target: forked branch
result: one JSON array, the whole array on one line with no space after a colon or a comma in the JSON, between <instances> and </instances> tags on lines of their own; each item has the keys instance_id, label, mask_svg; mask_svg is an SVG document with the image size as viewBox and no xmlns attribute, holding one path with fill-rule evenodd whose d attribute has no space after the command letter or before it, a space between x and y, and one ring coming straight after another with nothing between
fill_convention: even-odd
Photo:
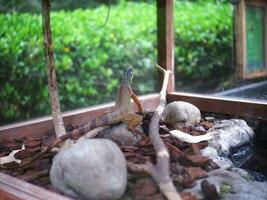
<instances>
[{"instance_id":1,"label":"forked branch","mask_svg":"<svg viewBox=\"0 0 267 200\"><path fill-rule=\"evenodd\" d=\"M169 164L169 154L168 150L163 142L160 137L159 132L159 124L161 117L163 111L166 105L166 92L168 83L168 79L171 72L172 71L166 70L157 65L160 71L164 72L164 78L162 87L160 93L160 101L152 117L149 129L149 136L152 143L155 149L156 153L156 166L149 162L143 165L134 164L132 163L128 163L128 167L133 171L140 171L138 172L144 171L150 174L156 182L162 192L168 200L182 200L174 185L170 177Z\"/></svg>"}]
</instances>

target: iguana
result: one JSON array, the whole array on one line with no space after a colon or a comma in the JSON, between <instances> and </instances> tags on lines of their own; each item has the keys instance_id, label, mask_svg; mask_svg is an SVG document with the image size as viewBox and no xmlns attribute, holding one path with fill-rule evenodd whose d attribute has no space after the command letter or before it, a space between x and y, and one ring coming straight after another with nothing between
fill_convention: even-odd
<instances>
[{"instance_id":1,"label":"iguana","mask_svg":"<svg viewBox=\"0 0 267 200\"><path fill-rule=\"evenodd\" d=\"M89 122L84 124L62 136L58 138L53 142L52 147L58 144L68 138L72 138L76 136L82 135L91 130L98 127L114 124L119 122L123 122L128 124L129 130L133 131L134 127L135 127L142 121L143 117L135 113L131 108L131 98L137 106L139 112L143 111L140 102L137 97L133 92L131 88L132 81L133 75L133 68L128 68L124 73L123 77L120 84L114 109L99 116Z\"/></svg>"},{"instance_id":2,"label":"iguana","mask_svg":"<svg viewBox=\"0 0 267 200\"><path fill-rule=\"evenodd\" d=\"M131 86L133 75L133 68L128 68L124 73L118 92L115 107L109 112L104 113L91 121L80 126L79 127L56 139L54 142L47 146L42 148L42 151L37 153L29 159L23 160L21 164L16 166L11 166L7 167L0 165L0 168L6 169L6 168L10 169L11 168L21 167L31 163L47 152L52 148L56 146L60 143L64 141L65 139L72 138L78 135L82 135L91 130L98 127L114 124L119 122L123 122L128 124L129 130L132 130L142 121L143 117L135 113L131 108L131 98L137 106L140 113L142 108L140 103L136 95L132 92Z\"/></svg>"}]
</instances>

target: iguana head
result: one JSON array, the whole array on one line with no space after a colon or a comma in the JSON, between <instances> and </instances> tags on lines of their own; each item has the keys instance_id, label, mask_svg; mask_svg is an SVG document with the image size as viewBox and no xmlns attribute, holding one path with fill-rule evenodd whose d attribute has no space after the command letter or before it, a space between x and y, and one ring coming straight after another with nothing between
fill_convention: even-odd
<instances>
[{"instance_id":1,"label":"iguana head","mask_svg":"<svg viewBox=\"0 0 267 200\"><path fill-rule=\"evenodd\" d=\"M126 70L125 70L123 78L126 82L127 81L128 84L131 84L132 83L133 73L133 69L134 68L130 67Z\"/></svg>"}]
</instances>

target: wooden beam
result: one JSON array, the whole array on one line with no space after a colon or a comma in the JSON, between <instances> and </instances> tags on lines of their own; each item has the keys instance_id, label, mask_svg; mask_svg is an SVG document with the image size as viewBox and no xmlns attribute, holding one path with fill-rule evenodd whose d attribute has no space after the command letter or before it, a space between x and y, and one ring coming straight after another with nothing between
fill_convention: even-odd
<instances>
[{"instance_id":1,"label":"wooden beam","mask_svg":"<svg viewBox=\"0 0 267 200\"><path fill-rule=\"evenodd\" d=\"M235 20L234 24L236 33L235 34L235 39L236 43L234 44L235 46L235 53L236 59L235 57L236 65L236 77L239 78L245 78L246 55L246 42L245 23L245 4L244 0L240 0L239 4L237 6L235 13Z\"/></svg>"},{"instance_id":2,"label":"wooden beam","mask_svg":"<svg viewBox=\"0 0 267 200\"><path fill-rule=\"evenodd\" d=\"M2 173L0 173L0 199L9 200L46 200L50 199L63 200L71 200L73 199L67 197L50 191L42 188L38 186L34 185L18 179Z\"/></svg>"},{"instance_id":3,"label":"wooden beam","mask_svg":"<svg viewBox=\"0 0 267 200\"><path fill-rule=\"evenodd\" d=\"M240 117L238 116L253 118L262 119L267 120L267 103L237 99L227 98L215 97L203 95L199 95L186 93L176 92L174 92L167 95L167 100L168 102L177 101L185 101L193 104L198 107L201 111L215 113L232 115L234 117Z\"/></svg>"},{"instance_id":4,"label":"wooden beam","mask_svg":"<svg viewBox=\"0 0 267 200\"><path fill-rule=\"evenodd\" d=\"M173 37L173 0L157 0L157 61L159 65L165 69L170 70L173 72L169 79L169 83L168 85L167 92L172 92L175 90L174 79L174 61L173 42L174 44ZM159 80L160 88L162 84L163 80L163 78L162 73L159 73Z\"/></svg>"},{"instance_id":5,"label":"wooden beam","mask_svg":"<svg viewBox=\"0 0 267 200\"><path fill-rule=\"evenodd\" d=\"M23 137L32 136L38 137L42 135L48 131L53 129L53 121L51 116L39 118L23 122L0 127L0 142L5 139L12 139L16 137L19 138ZM109 103L76 110L68 112L63 113L64 124L67 125L73 124L74 125L80 125L89 121L93 119L100 114L108 110L113 107L114 103ZM159 98L159 94L151 94L149 95L141 96L140 98L142 106L145 111L153 111L157 105Z\"/></svg>"}]
</instances>

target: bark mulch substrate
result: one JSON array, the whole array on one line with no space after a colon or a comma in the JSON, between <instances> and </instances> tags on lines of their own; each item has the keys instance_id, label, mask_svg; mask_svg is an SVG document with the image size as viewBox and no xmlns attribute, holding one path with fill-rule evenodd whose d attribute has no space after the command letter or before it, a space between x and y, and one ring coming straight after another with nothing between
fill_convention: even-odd
<instances>
[{"instance_id":1,"label":"bark mulch substrate","mask_svg":"<svg viewBox=\"0 0 267 200\"><path fill-rule=\"evenodd\" d=\"M181 195L184 200L193 200L197 198L190 193L180 192L185 188L193 187L195 181L206 176L208 171L218 168L216 164L206 157L200 155L200 149L201 149L207 146L207 142L203 142L196 144L191 144L179 141L168 134L168 128L160 128L161 137L170 152L170 170L171 176ZM51 190L58 192L51 184L49 178L49 170L51 166L53 157L55 153L48 152L43 155L30 164L24 166L11 169L1 169L1 172L14 176L20 179ZM128 178L127 190L122 199L145 200L164 200L165 198L160 192L157 186L147 174L143 173L136 173L129 171ZM0 146L0 157L6 156L13 150L20 149L23 143L25 144L25 149L15 154L15 158L23 160L28 158L41 151L41 149L52 141L55 137L53 133L44 134L42 138L29 138L15 139L12 141L3 141ZM155 162L155 152L153 146L150 141L148 135L143 134L140 143L136 146L121 146L121 149L124 153L127 161L138 164L142 164L148 161ZM201 135L206 133L200 129L185 128L182 130L193 135ZM206 130L213 126L212 122L203 121L199 124ZM201 187L206 196L211 193L212 187ZM149 120L144 120L144 130L146 131L148 126ZM3 165L6 166L13 166L18 165L14 162Z\"/></svg>"}]
</instances>

